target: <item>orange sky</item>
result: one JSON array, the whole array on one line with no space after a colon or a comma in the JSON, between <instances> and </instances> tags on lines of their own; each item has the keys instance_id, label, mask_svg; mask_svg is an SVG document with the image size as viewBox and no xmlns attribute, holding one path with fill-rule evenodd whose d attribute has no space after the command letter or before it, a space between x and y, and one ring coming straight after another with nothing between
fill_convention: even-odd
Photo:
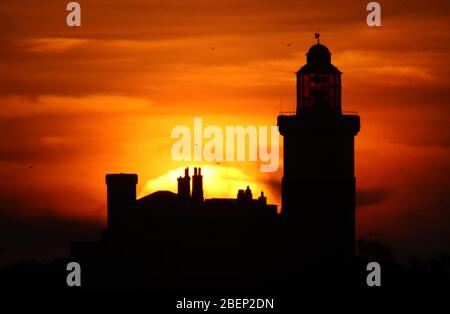
<instances>
[{"instance_id":1,"label":"orange sky","mask_svg":"<svg viewBox=\"0 0 450 314\"><path fill-rule=\"evenodd\" d=\"M11 220L27 218L86 221L102 225L106 215L104 174L112 172L131 172L139 174L139 195L161 188L173 189L163 175L188 164L173 162L170 157L171 129L178 124L192 125L194 117L203 117L205 125L275 125L281 102L283 110L293 110L295 95L295 73L305 62L305 53L314 42L313 34L319 26L322 42L332 51L332 61L343 73L343 109L360 112L362 128L356 139L356 171L358 190L357 232L361 236L371 236L386 243L402 256L432 254L450 248L450 201L448 195L450 162L449 55L450 3L446 1L382 1L382 27L374 29L365 25L367 1L279 1L267 0L239 1L176 1L120 0L79 1L82 7L82 28L66 27L66 1L1 0L0 10L0 224L10 225ZM234 187L246 181L256 190L265 188L271 202L280 204L279 186L282 170L272 174L259 174L259 163L224 163L214 177L214 187L208 187L208 175L205 171L205 191L207 197L235 195ZM19 229L0 230L0 247L9 247L8 238L17 237ZM16 252L27 245L25 240L13 246Z\"/></svg>"}]
</instances>

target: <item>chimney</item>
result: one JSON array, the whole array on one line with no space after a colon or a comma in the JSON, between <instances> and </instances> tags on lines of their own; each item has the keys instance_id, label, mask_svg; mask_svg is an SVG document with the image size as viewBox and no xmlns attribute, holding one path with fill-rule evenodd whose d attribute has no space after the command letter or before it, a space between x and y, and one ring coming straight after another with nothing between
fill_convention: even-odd
<instances>
[{"instance_id":1,"label":"chimney","mask_svg":"<svg viewBox=\"0 0 450 314\"><path fill-rule=\"evenodd\" d=\"M185 199L189 199L190 197L190 186L189 167L185 168L185 172L184 177L181 177L181 176L177 178L178 184L178 196L181 198Z\"/></svg>"},{"instance_id":2,"label":"chimney","mask_svg":"<svg viewBox=\"0 0 450 314\"><path fill-rule=\"evenodd\" d=\"M201 168L196 168L195 166L194 171L192 186L192 199L195 201L199 202L203 202L204 201L203 190L203 177L201 174Z\"/></svg>"},{"instance_id":3,"label":"chimney","mask_svg":"<svg viewBox=\"0 0 450 314\"><path fill-rule=\"evenodd\" d=\"M265 192L261 191L261 194L259 198L258 199L258 200L261 205L266 205L267 203L267 199L264 195L264 193Z\"/></svg>"},{"instance_id":4,"label":"chimney","mask_svg":"<svg viewBox=\"0 0 450 314\"><path fill-rule=\"evenodd\" d=\"M246 200L250 200L254 199L252 197L252 193L250 188L249 187L248 185L245 191L245 196Z\"/></svg>"}]
</instances>

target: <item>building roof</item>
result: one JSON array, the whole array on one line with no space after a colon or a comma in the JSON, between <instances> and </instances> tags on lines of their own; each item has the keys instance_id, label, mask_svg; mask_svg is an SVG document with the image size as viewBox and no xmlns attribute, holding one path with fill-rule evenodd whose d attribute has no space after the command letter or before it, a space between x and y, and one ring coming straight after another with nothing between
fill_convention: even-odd
<instances>
[{"instance_id":1,"label":"building roof","mask_svg":"<svg viewBox=\"0 0 450 314\"><path fill-rule=\"evenodd\" d=\"M175 199L177 198L177 194L173 193L174 192L164 190L160 190L148 195L143 197L140 199L138 200L166 200Z\"/></svg>"}]
</instances>

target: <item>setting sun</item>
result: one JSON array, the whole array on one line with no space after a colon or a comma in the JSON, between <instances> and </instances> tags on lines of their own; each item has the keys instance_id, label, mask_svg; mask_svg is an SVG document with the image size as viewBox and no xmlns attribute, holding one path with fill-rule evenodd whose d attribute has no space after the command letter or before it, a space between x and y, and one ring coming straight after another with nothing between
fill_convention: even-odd
<instances>
[{"instance_id":1,"label":"setting sun","mask_svg":"<svg viewBox=\"0 0 450 314\"><path fill-rule=\"evenodd\" d=\"M248 185L253 192L254 198L259 196L262 190L268 197L269 202L273 203L275 198L271 195L270 188L266 185L260 183L250 176L246 174L237 167L226 167L206 165L195 165L201 167L203 176L203 185L205 198L236 198L239 189L245 189ZM143 197L159 190L168 190L174 192L177 190L177 178L183 175L185 167L181 167L170 171L162 175L145 183L138 194L138 198ZM190 166L190 173L192 173L194 166Z\"/></svg>"}]
</instances>

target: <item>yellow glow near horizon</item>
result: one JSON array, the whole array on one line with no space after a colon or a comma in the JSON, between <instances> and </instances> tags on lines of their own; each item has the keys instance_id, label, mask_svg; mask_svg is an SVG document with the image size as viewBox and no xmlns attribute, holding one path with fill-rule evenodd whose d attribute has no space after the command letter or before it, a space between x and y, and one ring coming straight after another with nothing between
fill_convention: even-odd
<instances>
[{"instance_id":1,"label":"yellow glow near horizon","mask_svg":"<svg viewBox=\"0 0 450 314\"><path fill-rule=\"evenodd\" d=\"M263 190L266 196L269 191L267 187L258 182L253 178L237 168L232 167L208 166L201 166L201 169L203 177L203 182L204 198L236 198L239 189L244 189L248 186L252 189L254 199L258 197ZM169 171L157 178L147 181L139 193L137 198L140 198L144 196L160 190L169 190L176 193L177 189L177 178L184 175L184 167L180 167ZM189 168L190 175L192 178L194 166ZM269 198L269 202L274 200Z\"/></svg>"}]
</instances>

